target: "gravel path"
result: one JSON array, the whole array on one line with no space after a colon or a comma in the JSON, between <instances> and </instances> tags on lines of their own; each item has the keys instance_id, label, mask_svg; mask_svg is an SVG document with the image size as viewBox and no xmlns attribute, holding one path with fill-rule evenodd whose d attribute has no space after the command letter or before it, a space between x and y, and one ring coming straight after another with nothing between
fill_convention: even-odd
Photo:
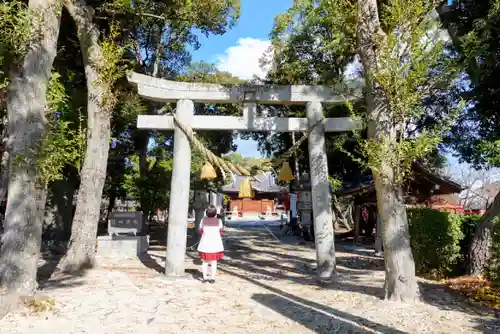
<instances>
[{"instance_id":1,"label":"gravel path","mask_svg":"<svg viewBox=\"0 0 500 334\"><path fill-rule=\"evenodd\" d=\"M139 333L273 333L500 333L500 320L488 315L481 315L457 296L449 294L444 286L422 280L423 301L412 305L403 305L381 301L383 280L382 261L368 254L359 255L338 251L338 277L330 286L317 286L310 277L310 268L314 263L315 253L310 247L278 242L264 229L230 229L227 233L228 258L221 261L218 279L215 284L201 284L195 252L189 252L186 262L193 279L166 280L159 272L164 264L164 251L157 249L150 250L149 256L141 261L137 259L117 260L101 258L99 267L90 271L83 277L59 277L46 282L42 291L56 301L56 307L53 311L31 315L28 310L22 310L6 317L0 323L0 334Z\"/></svg>"}]
</instances>

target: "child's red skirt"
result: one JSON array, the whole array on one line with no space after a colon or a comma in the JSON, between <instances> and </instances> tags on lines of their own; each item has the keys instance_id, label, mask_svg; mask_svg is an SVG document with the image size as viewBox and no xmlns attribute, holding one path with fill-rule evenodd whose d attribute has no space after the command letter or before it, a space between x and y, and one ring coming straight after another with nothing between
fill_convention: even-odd
<instances>
[{"instance_id":1,"label":"child's red skirt","mask_svg":"<svg viewBox=\"0 0 500 334\"><path fill-rule=\"evenodd\" d=\"M215 261L219 260L224 257L224 252L210 253L208 253L200 252L200 258L205 261Z\"/></svg>"}]
</instances>

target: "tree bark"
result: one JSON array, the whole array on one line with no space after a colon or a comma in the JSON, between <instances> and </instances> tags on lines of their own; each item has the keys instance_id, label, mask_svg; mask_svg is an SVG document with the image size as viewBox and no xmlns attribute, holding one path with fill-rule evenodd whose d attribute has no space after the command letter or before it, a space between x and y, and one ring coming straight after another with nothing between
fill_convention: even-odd
<instances>
[{"instance_id":1,"label":"tree bark","mask_svg":"<svg viewBox=\"0 0 500 334\"><path fill-rule=\"evenodd\" d=\"M1 143L2 151L0 163L0 202L4 200L7 195L8 186L9 180L9 174L10 148L8 144L8 139L9 139L7 130L8 120L5 116L3 122L2 137L2 145Z\"/></svg>"},{"instance_id":2,"label":"tree bark","mask_svg":"<svg viewBox=\"0 0 500 334\"><path fill-rule=\"evenodd\" d=\"M355 205L354 208L354 243L357 244L360 233L360 224L361 208L359 205Z\"/></svg>"},{"instance_id":3,"label":"tree bark","mask_svg":"<svg viewBox=\"0 0 500 334\"><path fill-rule=\"evenodd\" d=\"M0 202L4 200L6 198L8 190L9 176L9 169L10 155L9 150L11 149L6 149L2 154L0 162Z\"/></svg>"},{"instance_id":4,"label":"tree bark","mask_svg":"<svg viewBox=\"0 0 500 334\"><path fill-rule=\"evenodd\" d=\"M419 292L415 272L415 266L410 244L410 239L405 205L402 188L396 182L396 171L387 159L381 159L380 165L372 169L377 198L377 204L381 222L386 274L385 281L385 298L391 300L412 301L419 296ZM367 120L368 132L368 138L379 141L388 149L397 139L396 129L389 115L390 111L385 93L373 76L379 68L380 60L383 56L382 51L378 46L386 40L387 36L383 31L380 24L378 13L377 0L358 0L357 42L358 52L365 71Z\"/></svg>"},{"instance_id":5,"label":"tree bark","mask_svg":"<svg viewBox=\"0 0 500 334\"><path fill-rule=\"evenodd\" d=\"M82 0L66 0L66 7L75 22L82 52L87 84L88 98L87 110L88 118L86 152L81 173L81 181L76 202L76 209L73 221L70 241L67 253L61 261L58 270L66 272L77 272L93 266L95 259L95 247L102 195L105 181L110 139L110 122L111 110L104 102L103 98L108 89L99 78L98 67L103 61L102 49L99 44L99 31L93 20L93 10Z\"/></svg>"},{"instance_id":6,"label":"tree bark","mask_svg":"<svg viewBox=\"0 0 500 334\"><path fill-rule=\"evenodd\" d=\"M0 317L22 297L31 297L37 289L37 262L40 254L43 214L40 218L41 205L44 187L39 184L36 162L46 130L45 117L47 88L54 59L56 55L62 5L60 0L29 0L29 7L37 17L36 22L40 24L33 27L30 46L18 71L11 74L7 103L9 144L10 152L7 204L4 223L4 234L1 241L0 258L0 286L5 294L0 297Z\"/></svg>"},{"instance_id":7,"label":"tree bark","mask_svg":"<svg viewBox=\"0 0 500 334\"><path fill-rule=\"evenodd\" d=\"M377 202L380 213L382 236L386 275L385 276L385 298L390 300L410 302L419 297L419 288L416 280L414 259L411 250L410 240L406 210L403 197L403 192L401 188L392 186L383 180L385 176L378 175L374 176L377 195Z\"/></svg>"},{"instance_id":8,"label":"tree bark","mask_svg":"<svg viewBox=\"0 0 500 334\"><path fill-rule=\"evenodd\" d=\"M77 187L77 176L72 173L63 180L58 180L49 185L49 198L48 203L45 209L44 234L44 238L48 238L51 240L64 241L68 241L71 233L71 228L73 217L73 201L75 190Z\"/></svg>"},{"instance_id":9,"label":"tree bark","mask_svg":"<svg viewBox=\"0 0 500 334\"><path fill-rule=\"evenodd\" d=\"M471 241L469 256L468 272L472 275L481 275L487 265L490 258L490 249L492 240L491 236L494 220L500 216L500 192L495 197L493 203L489 206L487 211L482 218L480 223L477 227Z\"/></svg>"},{"instance_id":10,"label":"tree bark","mask_svg":"<svg viewBox=\"0 0 500 334\"><path fill-rule=\"evenodd\" d=\"M374 249L375 247L375 254L376 256L380 256L384 253L382 253L383 249L382 239L381 226L380 215L377 214L376 231Z\"/></svg>"}]
</instances>

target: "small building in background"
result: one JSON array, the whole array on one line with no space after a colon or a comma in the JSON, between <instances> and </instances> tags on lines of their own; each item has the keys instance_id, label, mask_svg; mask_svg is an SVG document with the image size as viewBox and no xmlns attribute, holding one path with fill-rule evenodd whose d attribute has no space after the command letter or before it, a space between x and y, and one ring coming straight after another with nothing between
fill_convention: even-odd
<instances>
[{"instance_id":1,"label":"small building in background","mask_svg":"<svg viewBox=\"0 0 500 334\"><path fill-rule=\"evenodd\" d=\"M403 186L405 204L409 207L425 207L433 209L447 211L461 214L465 213L463 207L454 203L449 203L445 200L451 201L458 198L458 194L463 190L462 186L448 178L430 170L419 163L414 163L412 167L412 171L410 176ZM353 214L353 218L355 226L354 236L357 240L358 235L363 235L367 237L372 237L378 219L376 193L372 176L357 185L347 185L336 193L337 197L341 200L349 202L354 206Z\"/></svg>"},{"instance_id":2,"label":"small building in background","mask_svg":"<svg viewBox=\"0 0 500 334\"><path fill-rule=\"evenodd\" d=\"M450 212L461 215L466 214L466 210L460 202L460 198L458 193L453 194L446 194L434 195L430 197L428 201L426 201L426 206L435 210L445 211Z\"/></svg>"},{"instance_id":3,"label":"small building in background","mask_svg":"<svg viewBox=\"0 0 500 334\"><path fill-rule=\"evenodd\" d=\"M460 214L484 214L489 206L494 200L500 189L500 182L495 182L478 187L464 189L460 194L438 195L432 196L429 201L429 206L434 209L443 210Z\"/></svg>"},{"instance_id":4,"label":"small building in background","mask_svg":"<svg viewBox=\"0 0 500 334\"><path fill-rule=\"evenodd\" d=\"M278 204L279 204L278 199L288 195L288 188L277 185L275 175L270 172L262 172L254 177L258 180L251 179L250 183L255 194L253 198L246 198L242 199L238 197L241 183L247 178L243 176L233 175L231 183L227 184L222 187L222 193L229 197L229 201L227 209L232 212L238 212L239 215L250 215L276 213Z\"/></svg>"},{"instance_id":5,"label":"small building in background","mask_svg":"<svg viewBox=\"0 0 500 334\"><path fill-rule=\"evenodd\" d=\"M448 178L426 168L421 163L414 163L411 174L407 181L403 186L405 201L408 206L418 205L432 208L437 196L450 195L454 196L463 190L462 186ZM373 178L370 176L358 185L346 185L336 193L338 197L351 197L358 205L369 204L376 204L376 196Z\"/></svg>"}]
</instances>

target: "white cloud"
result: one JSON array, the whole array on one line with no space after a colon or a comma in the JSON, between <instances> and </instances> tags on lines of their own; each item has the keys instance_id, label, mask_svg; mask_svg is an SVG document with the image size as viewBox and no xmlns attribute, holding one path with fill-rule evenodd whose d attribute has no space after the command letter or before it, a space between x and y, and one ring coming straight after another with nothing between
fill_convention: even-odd
<instances>
[{"instance_id":1,"label":"white cloud","mask_svg":"<svg viewBox=\"0 0 500 334\"><path fill-rule=\"evenodd\" d=\"M260 61L263 56L270 50L271 44L270 40L265 40L248 37L238 39L237 45L229 47L225 50L224 54L220 54L215 57L219 70L229 72L235 76L245 79L252 79L254 75L260 78L264 78L269 70L269 68L261 68ZM345 70L345 79L354 79L359 78L362 66L357 55L353 62L348 65Z\"/></svg>"},{"instance_id":2,"label":"white cloud","mask_svg":"<svg viewBox=\"0 0 500 334\"><path fill-rule=\"evenodd\" d=\"M251 79L255 76L263 79L266 75L269 69L261 68L260 63L261 59L269 49L271 45L270 41L247 37L238 39L237 45L229 47L224 53L216 56L217 65L219 70L229 72L233 75L245 79ZM253 140L245 140L238 138L235 143L239 146L236 151L246 157L260 157L261 155L258 149L257 142Z\"/></svg>"},{"instance_id":3,"label":"white cloud","mask_svg":"<svg viewBox=\"0 0 500 334\"><path fill-rule=\"evenodd\" d=\"M219 70L228 72L242 79L250 79L255 75L263 79L267 73L267 69L262 69L260 65L260 60L271 45L270 41L247 37L239 39L236 46L232 46L227 49L224 54L218 55L216 57Z\"/></svg>"}]
</instances>

